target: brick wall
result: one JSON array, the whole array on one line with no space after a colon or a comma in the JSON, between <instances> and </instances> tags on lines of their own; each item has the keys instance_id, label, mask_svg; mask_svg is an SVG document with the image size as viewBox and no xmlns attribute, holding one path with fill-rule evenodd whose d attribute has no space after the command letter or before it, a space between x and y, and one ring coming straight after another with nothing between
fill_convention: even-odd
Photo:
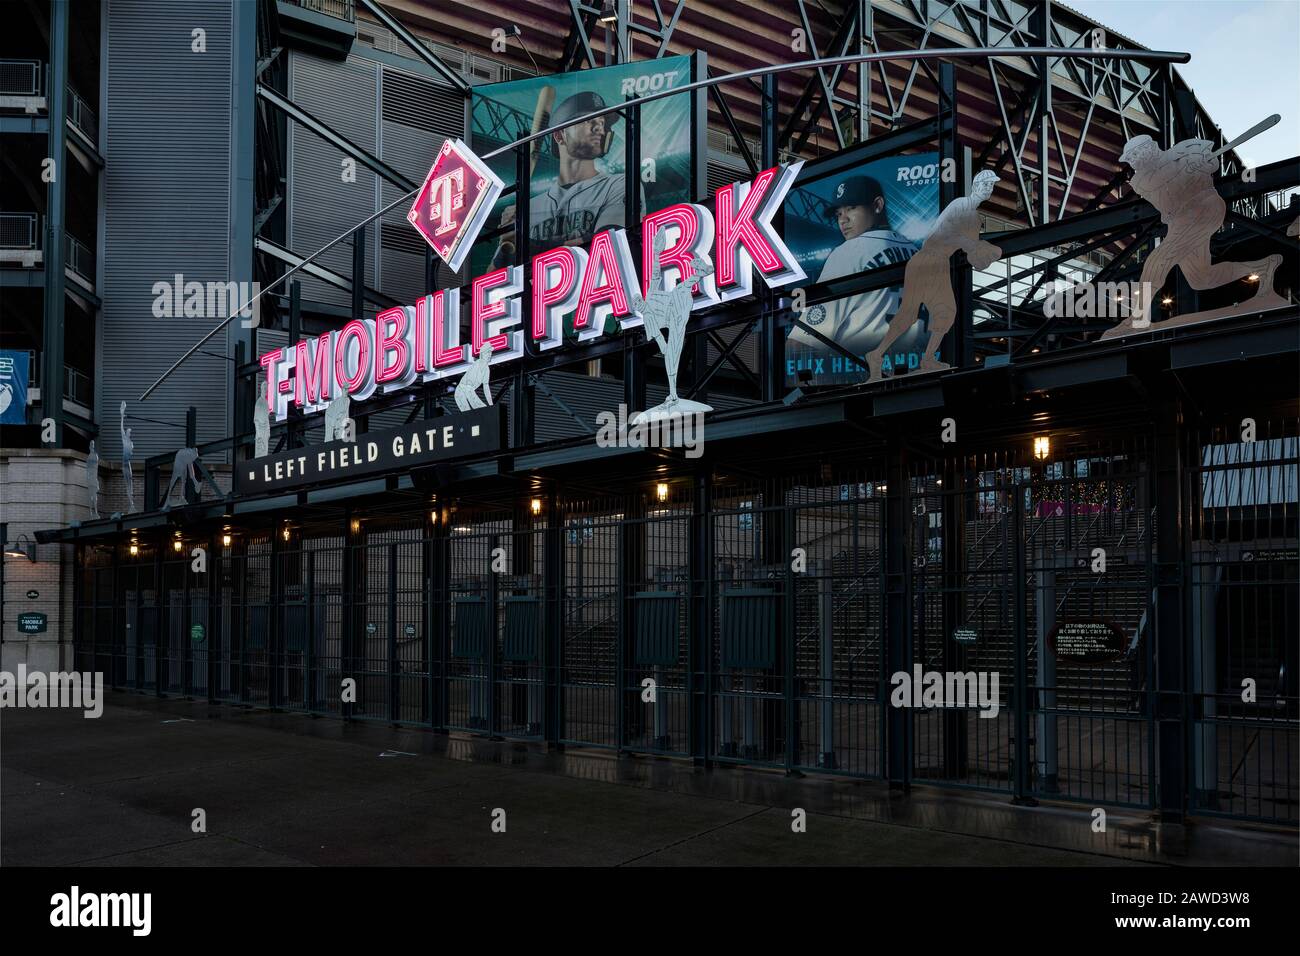
<instances>
[{"instance_id":1,"label":"brick wall","mask_svg":"<svg viewBox=\"0 0 1300 956\"><path fill-rule=\"evenodd\" d=\"M31 669L54 670L70 668L73 664L71 649L74 551L71 545L37 544L35 564L22 557L4 557L4 608L0 631L0 668L12 673L19 662L26 663ZM73 520L88 521L91 516L86 493L85 454L61 449L0 449L0 520L7 523L8 543L25 533L33 542L37 531L66 526ZM17 633L17 615L26 612L41 612L48 616L47 632L31 636ZM112 483L111 469L101 469L101 493ZM38 598L28 599L27 592L38 591ZM108 514L101 505L101 515Z\"/></svg>"}]
</instances>

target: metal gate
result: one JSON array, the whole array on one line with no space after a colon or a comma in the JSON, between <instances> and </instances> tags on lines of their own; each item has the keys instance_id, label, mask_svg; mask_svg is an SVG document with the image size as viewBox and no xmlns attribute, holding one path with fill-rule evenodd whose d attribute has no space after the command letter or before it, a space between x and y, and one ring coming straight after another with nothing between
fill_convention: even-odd
<instances>
[{"instance_id":1,"label":"metal gate","mask_svg":"<svg viewBox=\"0 0 1300 956\"><path fill-rule=\"evenodd\" d=\"M546 596L541 573L545 544L545 525L538 520L533 527L515 529L511 520L503 519L455 528L446 543L450 559L450 642L446 686L448 727L515 738L541 738L544 732L545 666L544 648Z\"/></svg>"},{"instance_id":2,"label":"metal gate","mask_svg":"<svg viewBox=\"0 0 1300 956\"><path fill-rule=\"evenodd\" d=\"M912 476L905 505L910 519L910 550L912 569L912 653L908 687L897 684L890 691L911 702L911 766L914 780L1007 792L1013 789L1016 739L1013 732L1017 649L1015 568L1018 544L1014 511L1016 473L1005 456L991 455L972 460L957 459L919 465ZM941 691L944 707L926 692Z\"/></svg>"},{"instance_id":3,"label":"metal gate","mask_svg":"<svg viewBox=\"0 0 1300 956\"><path fill-rule=\"evenodd\" d=\"M77 596L77 662L104 671L114 687L495 735L795 770L895 779L1110 806L1178 808L1167 787L1185 789L1192 811L1274 822L1296 821L1300 743L1298 424L1290 420L1263 423L1247 441L1233 429L1178 435L1175 458L1155 459L1172 435L1165 424L1037 455L1009 444L987 454L888 462L891 488L874 472L763 479L676 487L691 500L637 490L615 498L471 514L447 506L320 518L317 525L242 531L208 558L211 577L192 571L190 541L177 552L169 535L108 549L83 544ZM355 703L340 696L348 677L356 679ZM939 700L926 697L931 675L938 675Z\"/></svg>"},{"instance_id":4,"label":"metal gate","mask_svg":"<svg viewBox=\"0 0 1300 956\"><path fill-rule=\"evenodd\" d=\"M854 482L825 486L797 486L786 495L786 504L793 512L794 543L790 557L793 604L793 653L796 741L792 758L797 768L879 778L885 775L886 692L883 637L883 502L874 483Z\"/></svg>"},{"instance_id":5,"label":"metal gate","mask_svg":"<svg viewBox=\"0 0 1300 956\"><path fill-rule=\"evenodd\" d=\"M1045 797L1151 808L1155 804L1155 722L1153 708L1153 511L1150 494L1153 479L1147 445L1139 440L1129 447L1047 463L1031 480L1019 484L1026 604L1027 678L1030 690L1031 791Z\"/></svg>"},{"instance_id":6,"label":"metal gate","mask_svg":"<svg viewBox=\"0 0 1300 956\"><path fill-rule=\"evenodd\" d=\"M621 527L620 558L619 636L621 685L620 744L626 750L684 756L690 754L690 662L689 629L691 574L689 555L689 511L665 503L644 517L625 520Z\"/></svg>"},{"instance_id":7,"label":"metal gate","mask_svg":"<svg viewBox=\"0 0 1300 956\"><path fill-rule=\"evenodd\" d=\"M1297 821L1297 774L1300 767L1300 693L1297 689L1300 600L1296 421L1252 422L1258 432L1244 442L1240 425L1204 431L1197 446L1198 462L1188 470L1185 497L1189 508L1191 681L1191 802L1197 812L1274 822Z\"/></svg>"},{"instance_id":8,"label":"metal gate","mask_svg":"<svg viewBox=\"0 0 1300 956\"><path fill-rule=\"evenodd\" d=\"M560 657L560 683L563 743L614 748L619 746L619 660L618 655L620 575L620 512L604 511L576 502L563 521L563 591Z\"/></svg>"}]
</instances>

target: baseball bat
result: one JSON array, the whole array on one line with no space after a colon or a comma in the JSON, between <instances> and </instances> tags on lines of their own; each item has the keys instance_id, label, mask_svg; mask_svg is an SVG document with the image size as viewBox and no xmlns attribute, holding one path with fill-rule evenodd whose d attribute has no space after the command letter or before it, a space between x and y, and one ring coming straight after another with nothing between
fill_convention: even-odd
<instances>
[{"instance_id":1,"label":"baseball bat","mask_svg":"<svg viewBox=\"0 0 1300 956\"><path fill-rule=\"evenodd\" d=\"M547 84L540 89L530 131L530 136L550 126L550 116L556 97L556 87ZM533 141L530 147L530 176L534 171L545 139L538 139Z\"/></svg>"},{"instance_id":2,"label":"baseball bat","mask_svg":"<svg viewBox=\"0 0 1300 956\"><path fill-rule=\"evenodd\" d=\"M1278 124L1281 118L1279 114L1272 114L1261 121L1211 154L1211 158L1217 157Z\"/></svg>"}]
</instances>

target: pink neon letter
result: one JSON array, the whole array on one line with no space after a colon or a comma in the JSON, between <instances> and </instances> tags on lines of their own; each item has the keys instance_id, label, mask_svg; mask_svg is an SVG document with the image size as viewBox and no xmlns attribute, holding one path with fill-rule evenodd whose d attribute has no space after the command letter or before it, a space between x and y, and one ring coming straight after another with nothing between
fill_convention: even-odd
<instances>
[{"instance_id":1,"label":"pink neon letter","mask_svg":"<svg viewBox=\"0 0 1300 956\"><path fill-rule=\"evenodd\" d=\"M280 363L282 356L282 349L275 349L264 354L260 357L259 361L264 370L267 385L266 400L268 409L275 409L276 387L278 377L276 366Z\"/></svg>"},{"instance_id":2,"label":"pink neon letter","mask_svg":"<svg viewBox=\"0 0 1300 956\"><path fill-rule=\"evenodd\" d=\"M643 218L642 232L642 277L643 295L648 296L650 292L650 280L653 273L654 258L653 241L657 232L671 225L679 226L680 234L675 243L664 250L659 260L661 270L670 266L678 268L681 281L686 281L694 275L692 261L699 236L699 218L692 204L677 204L648 215Z\"/></svg>"},{"instance_id":3,"label":"pink neon letter","mask_svg":"<svg viewBox=\"0 0 1300 956\"><path fill-rule=\"evenodd\" d=\"M611 302L614 317L625 315L630 312L627 302L623 279L612 230L606 230L597 234L591 241L587 264L583 274L582 287L573 324L575 329L587 329L591 321L593 308L598 303ZM596 285L598 275L602 281Z\"/></svg>"},{"instance_id":4,"label":"pink neon letter","mask_svg":"<svg viewBox=\"0 0 1300 956\"><path fill-rule=\"evenodd\" d=\"M404 308L394 307L377 314L376 321L375 380L378 385L401 378L408 361L408 350L405 338L408 322ZM389 352L394 353L395 361L390 365L386 360ZM391 335L386 329L392 328Z\"/></svg>"},{"instance_id":5,"label":"pink neon letter","mask_svg":"<svg viewBox=\"0 0 1300 956\"><path fill-rule=\"evenodd\" d=\"M510 284L510 269L505 267L478 277L472 281L471 326L472 356L477 356L485 343L491 344L494 352L502 351L508 347L508 336L504 333L486 338L486 326L489 320L504 316L508 310L508 303L505 298L489 303L486 298L490 291Z\"/></svg>"},{"instance_id":6,"label":"pink neon letter","mask_svg":"<svg viewBox=\"0 0 1300 956\"><path fill-rule=\"evenodd\" d=\"M427 345L429 328L429 301L431 297L426 295L419 298L415 306L414 359L414 369L416 373L422 373L428 371L428 365L427 361L428 351Z\"/></svg>"},{"instance_id":7,"label":"pink neon letter","mask_svg":"<svg viewBox=\"0 0 1300 956\"><path fill-rule=\"evenodd\" d=\"M364 323L357 320L351 320L338 333L335 344L335 378L344 392L351 393L359 390L368 377L370 354L369 334ZM358 359L355 373L352 377L347 374L347 356L350 338L356 338L358 343Z\"/></svg>"},{"instance_id":8,"label":"pink neon letter","mask_svg":"<svg viewBox=\"0 0 1300 956\"><path fill-rule=\"evenodd\" d=\"M308 339L300 340L296 345L295 372L295 404L301 407L305 404L311 406L319 405L331 397L331 384L330 367L332 354L330 344L331 333L327 332L317 338L314 343Z\"/></svg>"},{"instance_id":9,"label":"pink neon letter","mask_svg":"<svg viewBox=\"0 0 1300 956\"><path fill-rule=\"evenodd\" d=\"M760 173L743 193L743 199L739 209L735 209L735 194L737 187L744 184L733 183L719 189L715 197L717 239L716 243L717 283L720 289L736 284L739 265L738 247L744 246L762 274L779 272L787 268L754 222L755 215L761 208L769 187L780 167L773 167Z\"/></svg>"},{"instance_id":10,"label":"pink neon letter","mask_svg":"<svg viewBox=\"0 0 1300 956\"><path fill-rule=\"evenodd\" d=\"M434 338L432 361L435 368L442 368L465 362L465 346L459 343L460 323L459 302L459 290L439 290L432 295L433 305L433 330ZM448 337L448 331L454 331L454 336Z\"/></svg>"},{"instance_id":11,"label":"pink neon letter","mask_svg":"<svg viewBox=\"0 0 1300 956\"><path fill-rule=\"evenodd\" d=\"M532 261L533 289L532 316L532 336L535 341L540 341L550 336L547 308L555 304L563 302L570 297L577 283L578 268L573 249L562 246L535 256ZM548 282L552 276L556 280L552 285Z\"/></svg>"}]
</instances>

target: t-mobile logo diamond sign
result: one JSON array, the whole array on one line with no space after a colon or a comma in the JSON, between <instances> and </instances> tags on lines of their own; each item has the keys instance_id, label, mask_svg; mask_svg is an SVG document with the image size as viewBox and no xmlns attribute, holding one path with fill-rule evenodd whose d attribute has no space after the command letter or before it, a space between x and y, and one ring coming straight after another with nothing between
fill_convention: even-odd
<instances>
[{"instance_id":1,"label":"t-mobile logo diamond sign","mask_svg":"<svg viewBox=\"0 0 1300 956\"><path fill-rule=\"evenodd\" d=\"M448 139L444 143L407 217L452 271L458 271L503 188L503 182L459 139Z\"/></svg>"}]
</instances>

